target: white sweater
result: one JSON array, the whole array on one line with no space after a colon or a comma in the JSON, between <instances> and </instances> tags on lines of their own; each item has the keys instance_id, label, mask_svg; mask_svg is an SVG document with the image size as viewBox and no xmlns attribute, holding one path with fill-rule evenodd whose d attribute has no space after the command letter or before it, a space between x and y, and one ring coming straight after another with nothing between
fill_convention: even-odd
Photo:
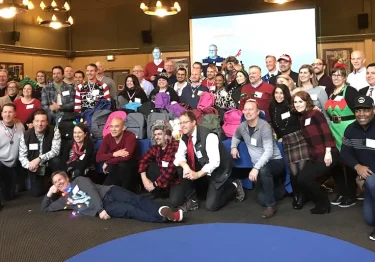
<instances>
[{"instance_id":1,"label":"white sweater","mask_svg":"<svg viewBox=\"0 0 375 262\"><path fill-rule=\"evenodd\" d=\"M4 165L8 167L12 167L16 166L16 163L18 159L19 146L20 142L21 136L23 136L24 131L24 127L22 123L18 122L16 125L16 132L14 135L13 140L13 144L10 143L10 139L7 135L6 137L5 129L2 123L0 123L0 160Z\"/></svg>"}]
</instances>

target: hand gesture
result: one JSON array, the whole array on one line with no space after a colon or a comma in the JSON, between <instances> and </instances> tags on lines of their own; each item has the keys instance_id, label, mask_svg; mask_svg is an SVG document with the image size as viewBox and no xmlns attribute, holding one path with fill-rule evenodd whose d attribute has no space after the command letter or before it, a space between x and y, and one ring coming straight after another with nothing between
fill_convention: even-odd
<instances>
[{"instance_id":1,"label":"hand gesture","mask_svg":"<svg viewBox=\"0 0 375 262\"><path fill-rule=\"evenodd\" d=\"M40 162L40 158L39 157L29 162L29 164L28 169L32 172L36 172L38 170Z\"/></svg>"},{"instance_id":2,"label":"hand gesture","mask_svg":"<svg viewBox=\"0 0 375 262\"><path fill-rule=\"evenodd\" d=\"M149 192L153 191L155 188L154 184L148 179L146 177L146 179L142 181L145 189Z\"/></svg>"},{"instance_id":3,"label":"hand gesture","mask_svg":"<svg viewBox=\"0 0 375 262\"><path fill-rule=\"evenodd\" d=\"M332 157L331 152L326 152L324 157L324 161L327 167L329 167L332 163Z\"/></svg>"},{"instance_id":4,"label":"hand gesture","mask_svg":"<svg viewBox=\"0 0 375 262\"><path fill-rule=\"evenodd\" d=\"M127 157L129 154L130 153L125 150L127 149L123 149L119 150L113 153L113 156L116 157Z\"/></svg>"},{"instance_id":5,"label":"hand gesture","mask_svg":"<svg viewBox=\"0 0 375 262\"><path fill-rule=\"evenodd\" d=\"M240 156L237 148L232 148L231 150L231 154L234 159L236 159L240 158Z\"/></svg>"},{"instance_id":6,"label":"hand gesture","mask_svg":"<svg viewBox=\"0 0 375 262\"><path fill-rule=\"evenodd\" d=\"M108 167L108 164L106 163L104 163L102 167L103 172L104 174L108 174L108 169L107 171Z\"/></svg>"},{"instance_id":7,"label":"hand gesture","mask_svg":"<svg viewBox=\"0 0 375 262\"><path fill-rule=\"evenodd\" d=\"M259 170L258 170L254 168L250 171L249 175L249 179L253 182L257 181L257 177L259 173Z\"/></svg>"},{"instance_id":8,"label":"hand gesture","mask_svg":"<svg viewBox=\"0 0 375 262\"><path fill-rule=\"evenodd\" d=\"M364 166L359 164L354 167L357 172L357 174L363 178L363 179L367 179L370 175L372 175L373 172L366 166Z\"/></svg>"},{"instance_id":9,"label":"hand gesture","mask_svg":"<svg viewBox=\"0 0 375 262\"><path fill-rule=\"evenodd\" d=\"M104 209L103 211L101 211L99 215L100 219L105 220L109 220L111 218Z\"/></svg>"}]
</instances>

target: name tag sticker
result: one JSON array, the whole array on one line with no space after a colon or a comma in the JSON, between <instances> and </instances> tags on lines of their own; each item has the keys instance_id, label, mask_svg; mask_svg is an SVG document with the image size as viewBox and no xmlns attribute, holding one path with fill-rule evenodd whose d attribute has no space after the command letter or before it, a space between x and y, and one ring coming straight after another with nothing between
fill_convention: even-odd
<instances>
[{"instance_id":1,"label":"name tag sticker","mask_svg":"<svg viewBox=\"0 0 375 262\"><path fill-rule=\"evenodd\" d=\"M196 151L196 154L197 158L202 158L202 156L201 151Z\"/></svg>"},{"instance_id":2,"label":"name tag sticker","mask_svg":"<svg viewBox=\"0 0 375 262\"><path fill-rule=\"evenodd\" d=\"M336 96L334 100L335 101L340 102L343 98L343 96Z\"/></svg>"},{"instance_id":3,"label":"name tag sticker","mask_svg":"<svg viewBox=\"0 0 375 262\"><path fill-rule=\"evenodd\" d=\"M92 93L92 95L96 96L99 95L99 90L93 90Z\"/></svg>"},{"instance_id":4,"label":"name tag sticker","mask_svg":"<svg viewBox=\"0 0 375 262\"><path fill-rule=\"evenodd\" d=\"M85 158L85 154L82 154L79 158L79 160L83 160Z\"/></svg>"},{"instance_id":5,"label":"name tag sticker","mask_svg":"<svg viewBox=\"0 0 375 262\"><path fill-rule=\"evenodd\" d=\"M163 71L163 68L157 68L159 69L156 71L161 72Z\"/></svg>"},{"instance_id":6,"label":"name tag sticker","mask_svg":"<svg viewBox=\"0 0 375 262\"><path fill-rule=\"evenodd\" d=\"M290 117L290 112L289 111L282 114L281 115L281 119L283 120Z\"/></svg>"},{"instance_id":7,"label":"name tag sticker","mask_svg":"<svg viewBox=\"0 0 375 262\"><path fill-rule=\"evenodd\" d=\"M30 104L26 106L26 109L33 109L34 108L34 104Z\"/></svg>"},{"instance_id":8,"label":"name tag sticker","mask_svg":"<svg viewBox=\"0 0 375 262\"><path fill-rule=\"evenodd\" d=\"M32 144L29 144L29 150L38 150L38 144L36 143Z\"/></svg>"},{"instance_id":9,"label":"name tag sticker","mask_svg":"<svg viewBox=\"0 0 375 262\"><path fill-rule=\"evenodd\" d=\"M71 94L70 93L69 91L63 91L62 94L63 96L67 96Z\"/></svg>"},{"instance_id":10,"label":"name tag sticker","mask_svg":"<svg viewBox=\"0 0 375 262\"><path fill-rule=\"evenodd\" d=\"M317 94L310 94L311 99L314 101L316 101L318 99Z\"/></svg>"},{"instance_id":11,"label":"name tag sticker","mask_svg":"<svg viewBox=\"0 0 375 262\"><path fill-rule=\"evenodd\" d=\"M200 96L203 94L203 91L198 91L197 95Z\"/></svg>"},{"instance_id":12,"label":"name tag sticker","mask_svg":"<svg viewBox=\"0 0 375 262\"><path fill-rule=\"evenodd\" d=\"M256 146L257 146L257 140L255 138L251 138L251 145Z\"/></svg>"},{"instance_id":13,"label":"name tag sticker","mask_svg":"<svg viewBox=\"0 0 375 262\"><path fill-rule=\"evenodd\" d=\"M229 94L224 90L220 92L220 96L223 97L227 96Z\"/></svg>"},{"instance_id":14,"label":"name tag sticker","mask_svg":"<svg viewBox=\"0 0 375 262\"><path fill-rule=\"evenodd\" d=\"M255 97L258 98L262 98L263 93L261 92L256 91L255 93Z\"/></svg>"},{"instance_id":15,"label":"name tag sticker","mask_svg":"<svg viewBox=\"0 0 375 262\"><path fill-rule=\"evenodd\" d=\"M306 126L310 125L311 121L311 118L309 118L305 120L305 126Z\"/></svg>"},{"instance_id":16,"label":"name tag sticker","mask_svg":"<svg viewBox=\"0 0 375 262\"><path fill-rule=\"evenodd\" d=\"M373 139L366 139L366 147L375 148L375 140Z\"/></svg>"},{"instance_id":17,"label":"name tag sticker","mask_svg":"<svg viewBox=\"0 0 375 262\"><path fill-rule=\"evenodd\" d=\"M141 99L139 98L135 98L134 102L135 101L137 103L141 103Z\"/></svg>"},{"instance_id":18,"label":"name tag sticker","mask_svg":"<svg viewBox=\"0 0 375 262\"><path fill-rule=\"evenodd\" d=\"M79 190L79 188L77 184L73 189L72 194L73 192L73 195L77 194Z\"/></svg>"},{"instance_id":19,"label":"name tag sticker","mask_svg":"<svg viewBox=\"0 0 375 262\"><path fill-rule=\"evenodd\" d=\"M216 90L216 86L211 86L210 89L211 91L215 91Z\"/></svg>"},{"instance_id":20,"label":"name tag sticker","mask_svg":"<svg viewBox=\"0 0 375 262\"><path fill-rule=\"evenodd\" d=\"M170 162L162 161L162 167L168 167L169 163Z\"/></svg>"}]
</instances>

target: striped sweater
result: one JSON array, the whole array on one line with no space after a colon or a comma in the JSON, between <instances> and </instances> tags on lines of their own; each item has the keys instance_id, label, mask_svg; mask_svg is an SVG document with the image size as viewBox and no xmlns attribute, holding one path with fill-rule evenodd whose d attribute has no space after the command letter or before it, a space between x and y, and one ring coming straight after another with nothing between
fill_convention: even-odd
<instances>
[{"instance_id":1,"label":"striped sweater","mask_svg":"<svg viewBox=\"0 0 375 262\"><path fill-rule=\"evenodd\" d=\"M104 83L98 80L93 84L91 84L88 82L84 83L84 85L79 84L76 88L75 96L74 111L80 113L84 112L85 110L94 108L97 102L101 99L106 99L110 101L110 96L109 87Z\"/></svg>"}]
</instances>

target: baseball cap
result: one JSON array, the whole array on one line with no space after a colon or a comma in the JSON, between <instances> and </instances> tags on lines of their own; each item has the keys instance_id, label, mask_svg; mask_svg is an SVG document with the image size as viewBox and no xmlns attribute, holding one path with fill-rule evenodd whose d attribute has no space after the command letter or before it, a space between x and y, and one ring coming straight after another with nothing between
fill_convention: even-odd
<instances>
[{"instance_id":1,"label":"baseball cap","mask_svg":"<svg viewBox=\"0 0 375 262\"><path fill-rule=\"evenodd\" d=\"M292 60L290 56L286 54L284 54L280 56L277 61L279 62L280 60L284 60L288 62L292 63Z\"/></svg>"},{"instance_id":2,"label":"baseball cap","mask_svg":"<svg viewBox=\"0 0 375 262\"><path fill-rule=\"evenodd\" d=\"M359 96L355 99L355 103L354 108L373 108L374 106L374 102L372 98L368 96Z\"/></svg>"}]
</instances>

